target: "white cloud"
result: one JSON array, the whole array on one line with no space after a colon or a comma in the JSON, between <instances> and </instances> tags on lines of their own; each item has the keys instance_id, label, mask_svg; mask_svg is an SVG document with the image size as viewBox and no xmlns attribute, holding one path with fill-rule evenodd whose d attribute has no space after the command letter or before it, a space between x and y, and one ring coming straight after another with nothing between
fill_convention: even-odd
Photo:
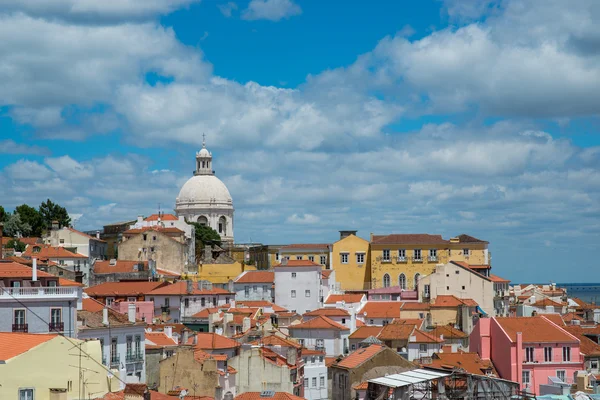
<instances>
[{"instance_id":1,"label":"white cloud","mask_svg":"<svg viewBox=\"0 0 600 400\"><path fill-rule=\"evenodd\" d=\"M291 0L251 0L247 9L243 11L242 18L248 20L258 20L263 19L272 21L276 21L298 15L302 14L302 9Z\"/></svg>"},{"instance_id":2,"label":"white cloud","mask_svg":"<svg viewBox=\"0 0 600 400\"><path fill-rule=\"evenodd\" d=\"M238 7L236 3L231 1L225 4L221 4L217 6L222 14L226 17L228 18L232 16L233 12L234 11L238 9Z\"/></svg>"},{"instance_id":3,"label":"white cloud","mask_svg":"<svg viewBox=\"0 0 600 400\"><path fill-rule=\"evenodd\" d=\"M69 156L66 155L58 158L48 158L45 160L46 164L52 168L58 175L67 179L77 180L91 178L94 174L93 168L91 165L87 165L80 163Z\"/></svg>"},{"instance_id":4,"label":"white cloud","mask_svg":"<svg viewBox=\"0 0 600 400\"><path fill-rule=\"evenodd\" d=\"M288 217L286 221L289 223L295 224L299 224L303 225L308 224L315 224L319 223L320 220L316 215L310 214L305 213L305 214L298 215L300 214L294 214Z\"/></svg>"},{"instance_id":5,"label":"white cloud","mask_svg":"<svg viewBox=\"0 0 600 400\"><path fill-rule=\"evenodd\" d=\"M466 211L459 211L458 214L462 217L466 219L475 219L476 215L474 212Z\"/></svg>"},{"instance_id":6,"label":"white cloud","mask_svg":"<svg viewBox=\"0 0 600 400\"><path fill-rule=\"evenodd\" d=\"M51 177L52 175L51 171L46 167L36 162L22 159L13 164L6 167L6 171L9 177L18 180L45 180Z\"/></svg>"},{"instance_id":7,"label":"white cloud","mask_svg":"<svg viewBox=\"0 0 600 400\"><path fill-rule=\"evenodd\" d=\"M0 154L18 154L41 155L46 155L50 153L49 149L42 147L36 146L32 146L25 144L17 143L11 139L8 139L0 141Z\"/></svg>"}]
</instances>

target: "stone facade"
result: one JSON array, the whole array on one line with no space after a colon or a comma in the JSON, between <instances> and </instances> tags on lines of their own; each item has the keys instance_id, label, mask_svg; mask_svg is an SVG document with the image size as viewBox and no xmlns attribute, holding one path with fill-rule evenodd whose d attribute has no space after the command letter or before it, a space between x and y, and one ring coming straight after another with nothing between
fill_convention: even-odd
<instances>
[{"instance_id":1,"label":"stone facade","mask_svg":"<svg viewBox=\"0 0 600 400\"><path fill-rule=\"evenodd\" d=\"M123 236L123 240L119 245L118 250L119 260L154 261L156 269L158 268L179 273L183 273L187 272L189 265L189 249L186 243L184 232L173 228L166 228L164 229L130 230L125 232Z\"/></svg>"}]
</instances>

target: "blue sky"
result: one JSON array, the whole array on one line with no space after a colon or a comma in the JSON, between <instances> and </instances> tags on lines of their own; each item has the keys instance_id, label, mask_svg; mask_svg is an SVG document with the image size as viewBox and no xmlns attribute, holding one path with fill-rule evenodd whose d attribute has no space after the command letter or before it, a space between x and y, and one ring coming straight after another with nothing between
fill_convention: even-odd
<instances>
[{"instance_id":1,"label":"blue sky","mask_svg":"<svg viewBox=\"0 0 600 400\"><path fill-rule=\"evenodd\" d=\"M94 229L106 224L173 207L179 189L190 175L203 131L214 157L217 174L229 187L236 207L235 240L270 243L335 241L339 229L358 229L363 238L373 233L438 233L447 238L464 232L490 241L495 273L517 281L587 281L600 279L591 253L600 244L600 141L598 115L600 107L600 30L596 23L600 9L593 0L566 5L561 1L436 1L400 2L256 0L234 1L159 0L95 1L56 0L39 2L7 0L0 4L0 190L0 204L10 210L22 203L37 204L49 197L67 207L79 229Z\"/></svg>"}]
</instances>

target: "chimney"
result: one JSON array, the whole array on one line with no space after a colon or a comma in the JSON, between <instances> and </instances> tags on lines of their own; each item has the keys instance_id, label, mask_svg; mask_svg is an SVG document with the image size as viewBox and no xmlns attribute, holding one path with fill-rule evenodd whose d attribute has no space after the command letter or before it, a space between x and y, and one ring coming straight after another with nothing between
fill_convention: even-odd
<instances>
[{"instance_id":1,"label":"chimney","mask_svg":"<svg viewBox=\"0 0 600 400\"><path fill-rule=\"evenodd\" d=\"M187 344L187 343L189 339L189 331L186 329L184 329L182 333L182 341L183 342L179 343L184 345Z\"/></svg>"},{"instance_id":2,"label":"chimney","mask_svg":"<svg viewBox=\"0 0 600 400\"><path fill-rule=\"evenodd\" d=\"M108 314L108 308L104 307L106 308L103 308L103 324L105 325L109 325Z\"/></svg>"},{"instance_id":3,"label":"chimney","mask_svg":"<svg viewBox=\"0 0 600 400\"><path fill-rule=\"evenodd\" d=\"M142 215L138 215L137 219L137 223L141 224L143 221L144 217Z\"/></svg>"},{"instance_id":4,"label":"chimney","mask_svg":"<svg viewBox=\"0 0 600 400\"><path fill-rule=\"evenodd\" d=\"M186 285L187 293L190 294L193 292L193 282L191 280L187 280L186 283Z\"/></svg>"},{"instance_id":5,"label":"chimney","mask_svg":"<svg viewBox=\"0 0 600 400\"><path fill-rule=\"evenodd\" d=\"M170 326L165 326L164 329L164 333L170 338L174 337L172 335L172 328L174 327Z\"/></svg>"},{"instance_id":6,"label":"chimney","mask_svg":"<svg viewBox=\"0 0 600 400\"><path fill-rule=\"evenodd\" d=\"M100 239L100 231L96 231L96 239Z\"/></svg>"},{"instance_id":7,"label":"chimney","mask_svg":"<svg viewBox=\"0 0 600 400\"><path fill-rule=\"evenodd\" d=\"M35 282L37 281L37 258L33 257L32 260L32 281Z\"/></svg>"},{"instance_id":8,"label":"chimney","mask_svg":"<svg viewBox=\"0 0 600 400\"><path fill-rule=\"evenodd\" d=\"M250 330L251 326L250 319L249 317L245 317L243 320L242 325L242 332L246 332Z\"/></svg>"},{"instance_id":9,"label":"chimney","mask_svg":"<svg viewBox=\"0 0 600 400\"><path fill-rule=\"evenodd\" d=\"M357 328L356 313L354 309L352 308L350 311L351 315L350 326L350 334L352 334Z\"/></svg>"},{"instance_id":10,"label":"chimney","mask_svg":"<svg viewBox=\"0 0 600 400\"><path fill-rule=\"evenodd\" d=\"M236 301L233 299L231 299L230 302L230 306L231 308L235 308L236 306Z\"/></svg>"},{"instance_id":11,"label":"chimney","mask_svg":"<svg viewBox=\"0 0 600 400\"><path fill-rule=\"evenodd\" d=\"M129 322L134 323L136 322L136 304L132 302L128 303L128 318Z\"/></svg>"},{"instance_id":12,"label":"chimney","mask_svg":"<svg viewBox=\"0 0 600 400\"><path fill-rule=\"evenodd\" d=\"M524 359L523 343L522 332L516 332L516 362L517 370L516 379L521 385L521 390L524 391L527 389L523 387L522 376L522 367Z\"/></svg>"},{"instance_id":13,"label":"chimney","mask_svg":"<svg viewBox=\"0 0 600 400\"><path fill-rule=\"evenodd\" d=\"M356 236L357 231L355 230L341 230L340 233L340 240L352 235Z\"/></svg>"},{"instance_id":14,"label":"chimney","mask_svg":"<svg viewBox=\"0 0 600 400\"><path fill-rule=\"evenodd\" d=\"M194 334L193 338L193 342L192 342L194 346L197 345L198 341L198 338L197 334Z\"/></svg>"},{"instance_id":15,"label":"chimney","mask_svg":"<svg viewBox=\"0 0 600 400\"><path fill-rule=\"evenodd\" d=\"M57 220L53 220L51 226L52 230L58 230L59 228L59 222Z\"/></svg>"}]
</instances>

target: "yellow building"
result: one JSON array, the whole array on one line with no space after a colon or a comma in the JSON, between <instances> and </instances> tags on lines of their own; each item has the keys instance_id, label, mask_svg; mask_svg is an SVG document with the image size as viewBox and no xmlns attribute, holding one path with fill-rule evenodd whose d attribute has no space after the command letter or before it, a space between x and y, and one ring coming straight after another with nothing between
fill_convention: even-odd
<instances>
[{"instance_id":1,"label":"yellow building","mask_svg":"<svg viewBox=\"0 0 600 400\"><path fill-rule=\"evenodd\" d=\"M225 287L229 282L234 280L243 272L256 270L256 266L244 265L237 261L226 264L200 264L198 267L198 274L186 276L184 277L196 281L203 280L208 281L220 287Z\"/></svg>"},{"instance_id":2,"label":"yellow building","mask_svg":"<svg viewBox=\"0 0 600 400\"><path fill-rule=\"evenodd\" d=\"M447 240L443 239L441 235L417 234L392 234L390 235L371 235L370 251L371 255L371 288L377 288L395 286L400 286L405 289L410 290L415 289L418 278L433 273L437 264L444 264L450 261L466 261L470 264L489 267L490 257L488 251L488 242L477 239L468 235L463 235Z\"/></svg>"},{"instance_id":3,"label":"yellow building","mask_svg":"<svg viewBox=\"0 0 600 400\"><path fill-rule=\"evenodd\" d=\"M15 333L0 333L0 399L66 400L101 397L109 391L108 371L102 366L102 359L100 342L96 340L88 341L73 339L67 339L58 335L50 335ZM119 390L118 382L113 381L113 391Z\"/></svg>"},{"instance_id":4,"label":"yellow building","mask_svg":"<svg viewBox=\"0 0 600 400\"><path fill-rule=\"evenodd\" d=\"M330 265L329 260L331 244L290 244L280 248L279 253L275 253L275 263L271 265L278 264L282 258L286 258L289 260L308 260L321 265L324 267L329 268Z\"/></svg>"},{"instance_id":5,"label":"yellow building","mask_svg":"<svg viewBox=\"0 0 600 400\"><path fill-rule=\"evenodd\" d=\"M335 270L336 280L340 285L342 290L361 290L368 289L371 279L371 264L368 241L356 236L356 231L340 231L340 239L332 245L331 262L331 268Z\"/></svg>"}]
</instances>

